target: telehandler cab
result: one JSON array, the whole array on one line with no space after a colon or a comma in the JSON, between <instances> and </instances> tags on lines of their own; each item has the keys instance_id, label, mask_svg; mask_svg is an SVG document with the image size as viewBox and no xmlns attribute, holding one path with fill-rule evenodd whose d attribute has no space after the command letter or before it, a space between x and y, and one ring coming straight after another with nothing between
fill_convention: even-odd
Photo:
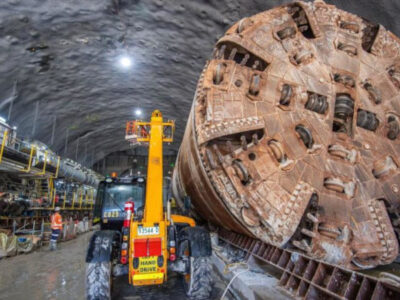
<instances>
[{"instance_id":1,"label":"telehandler cab","mask_svg":"<svg viewBox=\"0 0 400 300\"><path fill-rule=\"evenodd\" d=\"M188 297L192 299L208 299L212 290L210 258L211 254L211 243L209 234L205 229L198 227L193 219L185 216L171 214L171 206L169 200L164 211L163 198L163 142L173 142L174 121L163 122L161 111L156 110L152 113L151 122L133 121L127 122L126 133L126 139L132 144L149 144L147 180L139 177L127 180L114 178L108 178L100 183L94 212L95 220L100 223L101 230L94 233L90 241L87 254L86 295L88 300L111 299L112 275L126 269L130 283L134 286L153 285L160 285L167 281L169 271L175 271L181 273L185 290Z\"/></svg>"}]
</instances>

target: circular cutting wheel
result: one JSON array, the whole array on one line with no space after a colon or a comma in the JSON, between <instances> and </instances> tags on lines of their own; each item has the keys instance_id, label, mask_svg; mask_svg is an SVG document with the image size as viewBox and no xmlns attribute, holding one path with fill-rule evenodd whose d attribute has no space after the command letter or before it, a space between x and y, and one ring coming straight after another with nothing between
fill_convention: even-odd
<instances>
[{"instance_id":1,"label":"circular cutting wheel","mask_svg":"<svg viewBox=\"0 0 400 300\"><path fill-rule=\"evenodd\" d=\"M400 115L400 48L399 39L379 25L320 1L290 3L247 18L233 25L216 44L213 57L208 61L199 79L193 106L178 157L173 184L178 195L189 195L198 214L213 223L240 233L256 237L264 242L280 247L290 247L319 259L353 268L362 268L391 263L398 255L398 242L384 202L395 208L400 206L399 172L400 156L399 119ZM221 81L221 68L226 65ZM310 203L311 199L317 199L312 207Z\"/></svg>"}]
</instances>

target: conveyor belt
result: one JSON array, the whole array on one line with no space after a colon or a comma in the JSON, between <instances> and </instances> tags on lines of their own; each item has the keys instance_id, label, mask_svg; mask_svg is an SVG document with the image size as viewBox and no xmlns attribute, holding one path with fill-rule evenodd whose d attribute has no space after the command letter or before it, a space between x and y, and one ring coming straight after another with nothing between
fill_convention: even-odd
<instances>
[{"instance_id":1,"label":"conveyor belt","mask_svg":"<svg viewBox=\"0 0 400 300\"><path fill-rule=\"evenodd\" d=\"M28 164L29 160L29 154L24 153L8 147L5 147L4 150L3 157L11 160L17 162L21 163L25 165Z\"/></svg>"}]
</instances>

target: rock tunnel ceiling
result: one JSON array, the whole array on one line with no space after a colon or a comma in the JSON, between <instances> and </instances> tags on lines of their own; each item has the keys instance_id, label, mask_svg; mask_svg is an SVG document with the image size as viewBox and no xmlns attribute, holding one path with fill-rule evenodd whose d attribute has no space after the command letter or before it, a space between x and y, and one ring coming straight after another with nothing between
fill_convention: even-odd
<instances>
[{"instance_id":1,"label":"rock tunnel ceiling","mask_svg":"<svg viewBox=\"0 0 400 300\"><path fill-rule=\"evenodd\" d=\"M43 141L60 154L64 154L67 134L68 140L66 156L75 158L76 151L87 151L86 162L95 162L111 152L128 148L123 137L125 120L134 119L133 108L141 107L147 117L154 108L161 109L166 117L177 120L176 140L173 147L178 148L182 137L199 75L218 38L237 20L271 8L288 1L153 1L102 0L84 3L78 0L64 1L29 0L5 0L0 2L0 56L1 66L0 113L4 118L10 116L10 123L18 127L19 134ZM396 16L400 4L395 1L366 1L328 1L343 9L382 24L396 34L400 35L400 21ZM117 67L117 58L127 53L133 58L133 67L127 71ZM55 135L52 141L52 129L55 125Z\"/></svg>"}]
</instances>

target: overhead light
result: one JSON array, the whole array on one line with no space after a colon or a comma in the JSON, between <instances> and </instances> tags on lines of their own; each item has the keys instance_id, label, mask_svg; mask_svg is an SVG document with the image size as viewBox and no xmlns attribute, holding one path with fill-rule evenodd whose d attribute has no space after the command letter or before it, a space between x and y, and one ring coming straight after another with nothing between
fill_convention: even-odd
<instances>
[{"instance_id":1,"label":"overhead light","mask_svg":"<svg viewBox=\"0 0 400 300\"><path fill-rule=\"evenodd\" d=\"M17 130L17 126L13 126L13 130Z\"/></svg>"},{"instance_id":2,"label":"overhead light","mask_svg":"<svg viewBox=\"0 0 400 300\"><path fill-rule=\"evenodd\" d=\"M2 117L0 117L0 121L6 123L6 119L5 119Z\"/></svg>"},{"instance_id":3,"label":"overhead light","mask_svg":"<svg viewBox=\"0 0 400 300\"><path fill-rule=\"evenodd\" d=\"M135 113L136 116L141 116L142 114L142 110L140 109L135 109L134 113Z\"/></svg>"},{"instance_id":4,"label":"overhead light","mask_svg":"<svg viewBox=\"0 0 400 300\"><path fill-rule=\"evenodd\" d=\"M120 66L126 69L131 67L132 65L132 59L128 56L121 56L119 60L119 64L122 65Z\"/></svg>"}]
</instances>

